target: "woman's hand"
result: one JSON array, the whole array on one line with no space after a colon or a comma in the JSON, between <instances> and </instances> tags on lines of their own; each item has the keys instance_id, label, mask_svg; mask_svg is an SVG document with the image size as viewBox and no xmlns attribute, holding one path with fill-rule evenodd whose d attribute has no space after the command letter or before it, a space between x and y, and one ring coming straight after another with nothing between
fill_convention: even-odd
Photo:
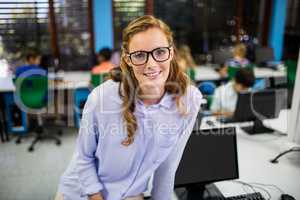
<instances>
[{"instance_id":1,"label":"woman's hand","mask_svg":"<svg viewBox=\"0 0 300 200\"><path fill-rule=\"evenodd\" d=\"M88 200L104 200L101 193L99 192L100 193L96 193L92 195L89 195L89 196Z\"/></svg>"}]
</instances>

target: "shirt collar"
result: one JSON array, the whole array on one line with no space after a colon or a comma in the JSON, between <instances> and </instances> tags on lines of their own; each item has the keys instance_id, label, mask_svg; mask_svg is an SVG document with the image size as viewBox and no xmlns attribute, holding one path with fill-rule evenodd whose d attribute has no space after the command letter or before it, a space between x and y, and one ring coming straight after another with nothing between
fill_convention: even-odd
<instances>
[{"instance_id":1,"label":"shirt collar","mask_svg":"<svg viewBox=\"0 0 300 200\"><path fill-rule=\"evenodd\" d=\"M169 94L171 93L166 92L159 103L159 105L163 106L164 107L169 109L171 107L173 100L173 95Z\"/></svg>"},{"instance_id":2,"label":"shirt collar","mask_svg":"<svg viewBox=\"0 0 300 200\"><path fill-rule=\"evenodd\" d=\"M153 107L157 107L161 106L168 109L171 108L173 100L173 95L169 94L171 93L166 92L165 93L159 103L152 105ZM138 104L142 105L144 104L141 99L137 99L136 102Z\"/></svg>"}]
</instances>

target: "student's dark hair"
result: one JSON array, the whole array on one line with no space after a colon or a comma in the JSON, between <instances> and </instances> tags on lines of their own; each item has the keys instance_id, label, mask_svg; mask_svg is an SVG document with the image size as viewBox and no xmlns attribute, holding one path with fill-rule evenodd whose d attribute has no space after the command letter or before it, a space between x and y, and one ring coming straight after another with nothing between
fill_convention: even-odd
<instances>
[{"instance_id":1,"label":"student's dark hair","mask_svg":"<svg viewBox=\"0 0 300 200\"><path fill-rule=\"evenodd\" d=\"M122 72L120 67L118 66L119 67L112 68L109 72L109 79L110 77L113 81L117 82L121 82L122 80Z\"/></svg>"},{"instance_id":2,"label":"student's dark hair","mask_svg":"<svg viewBox=\"0 0 300 200\"><path fill-rule=\"evenodd\" d=\"M101 49L98 54L99 56L103 56L104 60L107 61L111 59L112 54L112 50L110 49L111 48L105 47Z\"/></svg>"},{"instance_id":3,"label":"student's dark hair","mask_svg":"<svg viewBox=\"0 0 300 200\"><path fill-rule=\"evenodd\" d=\"M247 87L252 87L254 85L255 79L254 73L252 69L242 68L238 70L235 75L235 79L236 83L242 84L243 85Z\"/></svg>"},{"instance_id":4,"label":"student's dark hair","mask_svg":"<svg viewBox=\"0 0 300 200\"><path fill-rule=\"evenodd\" d=\"M54 60L53 56L49 54L44 54L46 55L42 55L41 58L40 62L40 66L46 69L52 67L54 67L55 66L54 61Z\"/></svg>"},{"instance_id":5,"label":"student's dark hair","mask_svg":"<svg viewBox=\"0 0 300 200\"><path fill-rule=\"evenodd\" d=\"M26 53L26 61L28 61L32 58L36 58L40 56L42 56L36 51L28 51L30 52Z\"/></svg>"}]
</instances>

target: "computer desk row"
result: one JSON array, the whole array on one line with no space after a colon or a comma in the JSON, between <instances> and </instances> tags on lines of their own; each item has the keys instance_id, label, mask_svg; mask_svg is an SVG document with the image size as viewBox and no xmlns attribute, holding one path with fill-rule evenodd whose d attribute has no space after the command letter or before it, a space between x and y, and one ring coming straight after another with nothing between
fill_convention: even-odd
<instances>
[{"instance_id":1,"label":"computer desk row","mask_svg":"<svg viewBox=\"0 0 300 200\"><path fill-rule=\"evenodd\" d=\"M48 76L51 81L49 87L60 90L71 89L86 87L90 87L90 71L58 71L57 73L49 72ZM195 68L195 81L216 80L220 80L221 78L218 72L217 73L213 67L205 66L200 66ZM286 72L283 70L277 70L277 71L267 68L254 68L255 77L259 78L282 77L286 77ZM0 92L4 90L9 91L13 91L14 87L11 80L8 80L12 77L5 78L0 78Z\"/></svg>"},{"instance_id":2,"label":"computer desk row","mask_svg":"<svg viewBox=\"0 0 300 200\"><path fill-rule=\"evenodd\" d=\"M215 69L215 68L208 66L204 65L195 68L195 81L215 80L217 80L221 79L220 75ZM263 68L255 67L254 69L254 73L256 78L261 78L280 77L285 77L286 75L285 69L275 70L268 68Z\"/></svg>"},{"instance_id":3,"label":"computer desk row","mask_svg":"<svg viewBox=\"0 0 300 200\"><path fill-rule=\"evenodd\" d=\"M49 77L55 78L59 80L62 80L60 84L59 82L56 87L59 88L63 89L67 88L68 89L72 89L80 87L88 87L90 83L90 72L88 71L71 71L67 72L59 72L55 74L50 72ZM222 79L221 78L219 74L214 68L207 66L200 66L195 68L195 81L218 80ZM286 72L283 70L277 70L277 71L267 68L254 68L255 77L260 78L282 77L286 77Z\"/></svg>"},{"instance_id":4,"label":"computer desk row","mask_svg":"<svg viewBox=\"0 0 300 200\"><path fill-rule=\"evenodd\" d=\"M272 195L270 199L279 200L282 192L291 195L296 199L300 199L300 155L298 152L287 155L284 157L280 158L279 163L274 164L269 161L272 159L285 149L287 145L289 145L288 137L279 132L255 135L247 135L240 127L249 125L249 123L220 124L214 117L207 117L202 120L201 129L226 127L235 126L237 131L237 144L238 154L239 176L238 180L218 182L214 183L225 197L254 192L251 188L243 183L248 183L252 185L256 191L261 192L268 200L268 196L263 189L267 190ZM207 123L207 121L214 122L212 123ZM280 118L284 120L284 117Z\"/></svg>"},{"instance_id":5,"label":"computer desk row","mask_svg":"<svg viewBox=\"0 0 300 200\"><path fill-rule=\"evenodd\" d=\"M260 192L266 199L279 200L282 194L288 194L292 196L296 199L300 199L299 181L300 179L300 155L297 153L291 154L284 157L280 158L279 163L274 164L269 161L274 158L277 154L283 150L288 143L288 137L279 132L255 135L249 135L240 128L252 124L248 122L240 123L222 124L217 121L215 117L204 117L200 127L201 130L205 130L217 128L236 127L238 165L239 173L239 179L228 181L215 182L214 184L224 197L238 196L238 195L256 192ZM151 196L152 179L150 180L148 190L143 194L147 197ZM173 200L179 200L174 191Z\"/></svg>"}]
</instances>

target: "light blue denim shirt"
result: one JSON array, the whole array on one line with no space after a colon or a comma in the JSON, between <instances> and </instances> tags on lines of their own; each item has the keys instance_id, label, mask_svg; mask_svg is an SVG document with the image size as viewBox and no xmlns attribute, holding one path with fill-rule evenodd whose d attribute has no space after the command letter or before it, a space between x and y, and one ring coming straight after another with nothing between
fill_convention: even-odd
<instances>
[{"instance_id":1,"label":"light blue denim shirt","mask_svg":"<svg viewBox=\"0 0 300 200\"><path fill-rule=\"evenodd\" d=\"M198 89L193 86L189 86L186 95L181 99L187 110L187 115L181 115L178 111L173 96L167 93L163 97L159 103L151 106L145 106L142 101L135 100L136 105L134 115L136 116L138 127L134 137L134 142L128 146L124 146L120 143L126 138L127 134L122 115L122 101L119 95L119 83L109 80L94 89L89 96L84 109L75 152L71 162L62 176L60 181L59 190L63 195L65 200L86 200L88 195L101 191L105 200L122 200L128 197L139 195L146 191L150 177L153 175L153 187L151 195L156 200L171 200L174 186L175 173L180 161L184 148L192 130L199 109L202 96Z\"/></svg>"}]
</instances>

